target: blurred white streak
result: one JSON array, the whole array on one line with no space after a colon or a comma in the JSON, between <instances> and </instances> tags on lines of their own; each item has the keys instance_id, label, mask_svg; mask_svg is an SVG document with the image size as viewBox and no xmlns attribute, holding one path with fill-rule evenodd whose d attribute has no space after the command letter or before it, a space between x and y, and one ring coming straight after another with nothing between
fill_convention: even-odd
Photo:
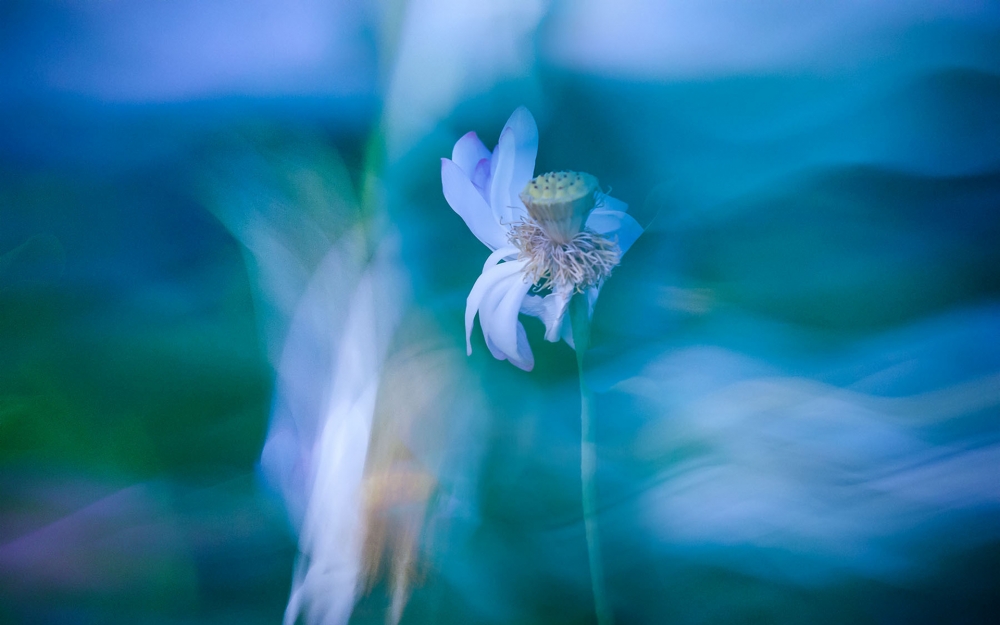
<instances>
[{"instance_id":1,"label":"blurred white streak","mask_svg":"<svg viewBox=\"0 0 1000 625\"><path fill-rule=\"evenodd\" d=\"M455 2L451 0L413 0L408 5L386 99L385 117L388 152L391 158L398 156L423 137L460 102L492 88L506 80L528 76L535 59L533 35L547 7L547 0L483 0L479 2Z\"/></svg>"},{"instance_id":2,"label":"blurred white streak","mask_svg":"<svg viewBox=\"0 0 1000 625\"><path fill-rule=\"evenodd\" d=\"M637 457L664 462L656 478L632 508L615 513L644 519L642 525L661 547L691 551L695 556L761 576L775 576L798 583L819 583L843 572L899 581L924 573L938 555L973 548L1000 535L1000 446L991 417L1000 407L1000 371L948 384L933 391L903 396L877 396L800 377L785 376L765 363L718 348L694 347L662 356L636 377L620 383L615 390L639 398L653 418L637 439ZM988 314L967 328L945 328L946 338L909 334L910 347L924 370L963 348L964 332L986 336L995 318ZM862 354L869 364L883 359L884 345ZM748 557L748 550L770 553L772 557ZM913 374L896 370L897 380Z\"/></svg>"},{"instance_id":3,"label":"blurred white streak","mask_svg":"<svg viewBox=\"0 0 1000 625\"><path fill-rule=\"evenodd\" d=\"M291 624L301 615L307 623L326 625L346 622L364 582L370 582L379 570L364 558L374 539L408 571L423 513L419 515L411 544L385 535L372 512L370 482L385 481L391 494L398 492L393 458L378 454L394 447L394 428L384 426L381 438L375 428L377 400L393 393L382 393L388 349L408 301L408 278L401 269L398 235L359 210L345 167L336 154L321 145L300 141L277 150L242 144L213 169L209 188L211 209L244 246L261 336L277 372L270 428L261 456L262 474L282 498L298 537L300 555L285 616ZM420 394L409 393L383 421L398 425L412 416ZM394 597L400 614L410 586L394 583ZM419 498L425 504L430 491L424 487ZM421 474L416 482L434 483Z\"/></svg>"},{"instance_id":4,"label":"blurred white streak","mask_svg":"<svg viewBox=\"0 0 1000 625\"><path fill-rule=\"evenodd\" d=\"M554 13L548 38L543 44L544 56L555 63L582 72L638 78L667 78L723 75L808 68L835 68L849 65L874 53L887 55L885 31L898 33L934 19L997 19L996 5L980 0L924 0L906 3L892 0L825 0L818 2L771 0L749 3L730 0L672 0L661 2L646 0L582 0L561 3Z\"/></svg>"},{"instance_id":5,"label":"blurred white streak","mask_svg":"<svg viewBox=\"0 0 1000 625\"><path fill-rule=\"evenodd\" d=\"M362 513L362 484L380 375L388 345L398 323L406 296L406 282L399 272L395 237L387 237L371 260L359 263L349 244L331 251L314 275L292 321L279 368L272 422L261 460L264 471L284 495L292 518L300 528L300 556L285 621L292 624L301 613L309 623L331 624L346 623L356 598L364 532Z\"/></svg>"},{"instance_id":6,"label":"blurred white streak","mask_svg":"<svg viewBox=\"0 0 1000 625\"><path fill-rule=\"evenodd\" d=\"M276 366L277 374L271 424L262 454L262 466L268 478L282 494L296 529L301 529L315 472L314 452L321 434L337 366L341 342L345 341L351 318L353 296L363 276L363 241L354 232L332 248L315 272L293 311Z\"/></svg>"}]
</instances>

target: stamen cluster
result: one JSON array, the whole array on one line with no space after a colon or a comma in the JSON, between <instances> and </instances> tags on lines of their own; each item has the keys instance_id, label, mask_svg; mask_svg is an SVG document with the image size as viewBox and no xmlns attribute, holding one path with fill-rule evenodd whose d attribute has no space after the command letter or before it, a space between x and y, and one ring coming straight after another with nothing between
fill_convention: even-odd
<instances>
[{"instance_id":1,"label":"stamen cluster","mask_svg":"<svg viewBox=\"0 0 1000 625\"><path fill-rule=\"evenodd\" d=\"M571 287L577 292L582 292L588 287L599 283L609 276L612 270L620 261L620 249L615 241L589 230L581 230L566 243L555 242L540 225L530 219L512 226L508 241L519 250L518 258L528 260L524 270L526 275L538 289Z\"/></svg>"}]
</instances>

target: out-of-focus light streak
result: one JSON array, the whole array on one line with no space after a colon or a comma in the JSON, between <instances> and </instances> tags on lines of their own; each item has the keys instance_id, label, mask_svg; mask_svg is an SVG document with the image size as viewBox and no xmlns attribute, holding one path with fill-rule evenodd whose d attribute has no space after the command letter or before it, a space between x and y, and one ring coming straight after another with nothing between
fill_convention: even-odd
<instances>
[{"instance_id":1,"label":"out-of-focus light streak","mask_svg":"<svg viewBox=\"0 0 1000 625\"><path fill-rule=\"evenodd\" d=\"M291 329L282 361L271 434L262 454L262 466L280 481L293 510L301 506L300 549L303 555L296 572L285 622L291 625L302 612L311 623L346 623L357 596L364 538L362 485L383 361L388 344L398 322L404 288L391 255L391 242L387 241L350 292L339 290L347 275L335 252L331 261L322 264L313 279L313 286L300 303L298 323L346 305L348 313L341 331L335 332L326 324ZM320 401L301 410L289 410L289 387L281 381L298 379L304 367L315 366L314 353L318 349L331 357L325 368L329 376L318 388L307 390ZM309 355L303 362L302 351Z\"/></svg>"},{"instance_id":2,"label":"out-of-focus light streak","mask_svg":"<svg viewBox=\"0 0 1000 625\"><path fill-rule=\"evenodd\" d=\"M785 2L777 0L749 3L727 0L674 0L656 3L643 0L587 0L558 4L543 46L544 57L559 65L593 74L640 79L683 79L782 72L854 70L859 63L895 53L890 44L908 31L936 20L964 21L971 24L985 19L995 23L1000 17L997 7L981 0L926 0L902 3L890 0L862 1Z\"/></svg>"},{"instance_id":3,"label":"out-of-focus light streak","mask_svg":"<svg viewBox=\"0 0 1000 625\"><path fill-rule=\"evenodd\" d=\"M987 345L975 347L965 341L971 335L991 336L995 311L988 309L963 317L970 326L945 328L946 335L925 332L936 324L916 326L885 353L885 345L855 354L857 368L866 368L900 349L911 352L913 367L886 369L895 386L926 375L938 376L944 386L915 394L878 395L784 374L776 366L719 348L693 347L666 354L648 364L641 375L618 383L613 392L639 399L650 419L636 438L635 458L639 462L664 462L662 470L635 501L608 515L624 531L634 513L661 549L686 551L694 557L758 575L801 584L826 583L848 574L902 582L923 576L934 563L926 551L927 544L944 539L948 550L968 549L998 539L1000 530L986 531L979 519L1000 519L1000 450L990 416L1000 408L1000 373L993 362L978 376L950 383L935 370L934 358L959 349L970 362L989 355ZM747 556L755 550L772 555L762 560ZM721 547L751 549L747 552L725 550Z\"/></svg>"},{"instance_id":4,"label":"out-of-focus light streak","mask_svg":"<svg viewBox=\"0 0 1000 625\"><path fill-rule=\"evenodd\" d=\"M425 136L462 101L488 91L498 83L529 75L535 59L532 37L547 8L547 0L486 0L474 3L458 3L445 0L417 0L408 3L386 95L385 123L388 153L391 159L403 155Z\"/></svg>"}]
</instances>

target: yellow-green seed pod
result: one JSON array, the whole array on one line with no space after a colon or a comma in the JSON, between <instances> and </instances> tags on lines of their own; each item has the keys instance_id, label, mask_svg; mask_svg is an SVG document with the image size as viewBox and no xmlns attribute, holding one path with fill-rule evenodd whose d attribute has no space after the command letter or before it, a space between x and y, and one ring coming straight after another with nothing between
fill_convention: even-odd
<instances>
[{"instance_id":1,"label":"yellow-green seed pod","mask_svg":"<svg viewBox=\"0 0 1000 625\"><path fill-rule=\"evenodd\" d=\"M598 188L598 179L590 174L566 171L541 174L529 182L519 196L525 205L531 218L545 231L554 242L561 244L569 243L582 229L587 217L595 205Z\"/></svg>"}]
</instances>

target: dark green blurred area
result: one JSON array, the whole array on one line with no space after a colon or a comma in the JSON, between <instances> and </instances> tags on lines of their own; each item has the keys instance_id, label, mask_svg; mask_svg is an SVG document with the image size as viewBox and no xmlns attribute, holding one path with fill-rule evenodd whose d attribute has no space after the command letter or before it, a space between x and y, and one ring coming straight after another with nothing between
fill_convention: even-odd
<instances>
[{"instance_id":1,"label":"dark green blurred area","mask_svg":"<svg viewBox=\"0 0 1000 625\"><path fill-rule=\"evenodd\" d=\"M201 140L176 146L168 158L100 173L70 166L6 168L1 183L4 228L0 266L0 395L0 498L5 502L0 541L8 544L2 575L3 613L9 622L190 622L277 622L283 610L295 546L280 502L261 489L255 471L267 424L273 373L259 338L249 278L239 244L206 207L198 187L206 152ZM137 497L119 496L122 489L139 488ZM170 121L148 120L169 132Z\"/></svg>"},{"instance_id":2,"label":"dark green blurred area","mask_svg":"<svg viewBox=\"0 0 1000 625\"><path fill-rule=\"evenodd\" d=\"M263 436L269 373L260 356L245 270L236 245L204 209L172 194L165 181L134 180L121 186L75 189L60 180L30 179L18 181L27 188L5 202L18 208L26 231L38 233L8 253L4 274L3 337L6 352L5 399L11 403L4 420L3 448L6 459L39 462L143 479L161 475L186 479L207 470L244 469L252 465ZM144 189L138 197L127 192L128 183Z\"/></svg>"}]
</instances>

